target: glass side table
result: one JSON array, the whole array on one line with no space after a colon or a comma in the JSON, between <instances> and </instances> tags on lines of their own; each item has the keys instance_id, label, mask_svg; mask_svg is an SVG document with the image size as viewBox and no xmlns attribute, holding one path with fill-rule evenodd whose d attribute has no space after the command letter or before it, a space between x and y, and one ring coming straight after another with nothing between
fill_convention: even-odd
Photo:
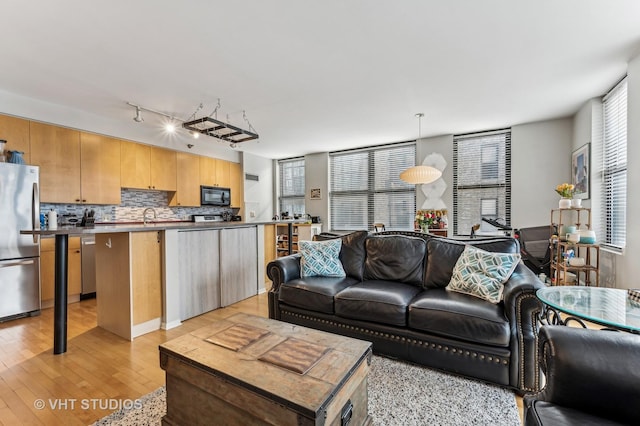
<instances>
[{"instance_id":1,"label":"glass side table","mask_svg":"<svg viewBox=\"0 0 640 426\"><path fill-rule=\"evenodd\" d=\"M545 304L545 309L542 315L542 323L566 325L575 322L586 329L585 321L601 325L606 328L640 334L640 304L629 299L627 290L619 289L578 286L557 286L540 289L536 292L537 297Z\"/></svg>"}]
</instances>

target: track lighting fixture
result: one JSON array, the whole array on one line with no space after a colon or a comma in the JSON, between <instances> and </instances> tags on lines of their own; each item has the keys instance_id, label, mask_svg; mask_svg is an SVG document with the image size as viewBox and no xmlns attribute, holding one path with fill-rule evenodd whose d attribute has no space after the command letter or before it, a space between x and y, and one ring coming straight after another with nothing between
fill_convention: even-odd
<instances>
[{"instance_id":1,"label":"track lighting fixture","mask_svg":"<svg viewBox=\"0 0 640 426\"><path fill-rule=\"evenodd\" d=\"M141 115L141 108L138 106L136 106L136 114L134 118L133 119L134 121L139 123L144 121L143 117Z\"/></svg>"},{"instance_id":2,"label":"track lighting fixture","mask_svg":"<svg viewBox=\"0 0 640 426\"><path fill-rule=\"evenodd\" d=\"M193 114L186 120L181 119L157 110L152 109L128 102L125 102L136 109L136 114L133 119L137 122L144 122L141 113L142 110L165 117L169 118L169 123L165 124L165 131L169 133L173 133L177 130L176 121L183 128L189 131L192 137L196 139L202 134L216 138L229 143L231 148L236 148L238 143L258 139L259 136L247 118L245 111L242 111L244 120L249 130L244 129L230 124L229 113L226 122L218 119L218 111L221 106L219 98L217 104L211 115L198 118L196 118L199 111L204 107L201 102Z\"/></svg>"}]
</instances>

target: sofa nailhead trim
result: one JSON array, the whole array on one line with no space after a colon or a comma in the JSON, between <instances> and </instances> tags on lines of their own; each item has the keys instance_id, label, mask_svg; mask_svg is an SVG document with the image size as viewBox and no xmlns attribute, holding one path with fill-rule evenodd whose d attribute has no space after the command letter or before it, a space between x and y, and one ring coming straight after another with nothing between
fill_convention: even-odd
<instances>
[{"instance_id":1,"label":"sofa nailhead trim","mask_svg":"<svg viewBox=\"0 0 640 426\"><path fill-rule=\"evenodd\" d=\"M307 315L303 315L289 311L283 310L282 313L305 320L328 324L340 328L350 329L364 334L368 334L381 337L392 340L401 340L406 343L406 341L419 346L429 346L433 349L462 355L464 349L451 348L450 347L415 339L408 339L405 337L362 328L360 327L342 324L334 321L321 319ZM466 356L472 355L471 356L480 360L492 361L498 364L502 363L505 366L509 364L508 359L500 359L499 357L487 356L473 352L465 351Z\"/></svg>"}]
</instances>

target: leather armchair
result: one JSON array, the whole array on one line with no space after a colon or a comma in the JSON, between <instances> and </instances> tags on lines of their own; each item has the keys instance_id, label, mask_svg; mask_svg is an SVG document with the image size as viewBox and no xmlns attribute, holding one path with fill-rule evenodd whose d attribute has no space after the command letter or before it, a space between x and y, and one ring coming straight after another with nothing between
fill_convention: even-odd
<instances>
[{"instance_id":1,"label":"leather armchair","mask_svg":"<svg viewBox=\"0 0 640 426\"><path fill-rule=\"evenodd\" d=\"M577 328L562 326L544 326L539 333L539 353L541 365L546 377L546 385L541 392L524 397L524 425L578 425L582 426L599 425L640 424L640 341L640 336L621 332Z\"/></svg>"}]
</instances>

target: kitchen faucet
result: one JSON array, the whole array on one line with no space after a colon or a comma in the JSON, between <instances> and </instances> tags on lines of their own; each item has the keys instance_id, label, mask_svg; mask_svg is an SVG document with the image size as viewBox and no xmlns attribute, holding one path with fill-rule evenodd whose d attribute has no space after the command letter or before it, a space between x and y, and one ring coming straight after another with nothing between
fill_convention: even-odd
<instances>
[{"instance_id":1,"label":"kitchen faucet","mask_svg":"<svg viewBox=\"0 0 640 426\"><path fill-rule=\"evenodd\" d=\"M146 208L143 212L143 223L146 225L148 223L147 218L147 212L151 211L153 214L153 219L157 219L157 214L154 208L148 207L150 208Z\"/></svg>"}]
</instances>

